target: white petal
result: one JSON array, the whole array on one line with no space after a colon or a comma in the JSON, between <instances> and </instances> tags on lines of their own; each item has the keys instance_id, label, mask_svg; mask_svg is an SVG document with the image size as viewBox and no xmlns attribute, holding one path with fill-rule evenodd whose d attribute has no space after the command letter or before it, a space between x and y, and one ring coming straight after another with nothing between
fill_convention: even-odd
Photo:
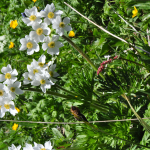
<instances>
[{"instance_id":1,"label":"white petal","mask_svg":"<svg viewBox=\"0 0 150 150\"><path fill-rule=\"evenodd\" d=\"M66 25L64 28L66 31L71 31L72 30L71 26Z\"/></svg>"},{"instance_id":2,"label":"white petal","mask_svg":"<svg viewBox=\"0 0 150 150\"><path fill-rule=\"evenodd\" d=\"M67 17L63 19L63 21L65 24L69 24L70 23L70 19L71 18Z\"/></svg>"}]
</instances>

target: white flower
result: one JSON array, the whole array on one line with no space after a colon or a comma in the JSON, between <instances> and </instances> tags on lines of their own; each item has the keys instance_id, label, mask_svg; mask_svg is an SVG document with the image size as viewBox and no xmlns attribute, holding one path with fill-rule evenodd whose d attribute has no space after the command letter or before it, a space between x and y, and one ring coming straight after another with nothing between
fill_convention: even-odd
<instances>
[{"instance_id":1,"label":"white flower","mask_svg":"<svg viewBox=\"0 0 150 150\"><path fill-rule=\"evenodd\" d=\"M44 74L37 74L36 73L35 78L31 83L32 85L37 86L42 85L40 87L43 92L46 93L46 89L50 89L52 84L53 86L54 84L52 81L48 80L50 75L49 74L45 72Z\"/></svg>"},{"instance_id":2,"label":"white flower","mask_svg":"<svg viewBox=\"0 0 150 150\"><path fill-rule=\"evenodd\" d=\"M31 144L26 143L26 146L22 148L24 149L22 150L34 150Z\"/></svg>"},{"instance_id":3,"label":"white flower","mask_svg":"<svg viewBox=\"0 0 150 150\"><path fill-rule=\"evenodd\" d=\"M61 17L59 16L58 15L54 21L53 22L53 26L52 24L53 29L56 29L56 33L58 33L61 37L64 33L64 30L68 31L72 30L71 26L66 25L70 23L70 18L67 17L62 20L64 21L61 21Z\"/></svg>"},{"instance_id":4,"label":"white flower","mask_svg":"<svg viewBox=\"0 0 150 150\"><path fill-rule=\"evenodd\" d=\"M32 28L36 31L31 31L29 35L32 39L34 39L37 43L45 41L44 40L45 36L43 35L49 35L51 31L50 28L49 29L46 23L38 24L40 23L34 23L32 26Z\"/></svg>"},{"instance_id":5,"label":"white flower","mask_svg":"<svg viewBox=\"0 0 150 150\"><path fill-rule=\"evenodd\" d=\"M1 102L3 98L4 100L4 97L7 97L8 89L6 86L1 83L0 84L0 100Z\"/></svg>"},{"instance_id":6,"label":"white flower","mask_svg":"<svg viewBox=\"0 0 150 150\"><path fill-rule=\"evenodd\" d=\"M21 146L20 144L17 148L13 143L11 147L8 147L8 150L20 150Z\"/></svg>"},{"instance_id":7,"label":"white flower","mask_svg":"<svg viewBox=\"0 0 150 150\"><path fill-rule=\"evenodd\" d=\"M44 42L46 42L42 44L42 47L44 51L47 49L47 53L52 55L56 54L57 56L59 53L59 48L63 46L63 44L62 43L58 41L59 37L59 35L53 35L52 39L50 41L50 37L46 36L48 37L45 37Z\"/></svg>"},{"instance_id":8,"label":"white flower","mask_svg":"<svg viewBox=\"0 0 150 150\"><path fill-rule=\"evenodd\" d=\"M56 17L57 16L62 16L60 15L64 12L60 10L54 12L55 8L54 4L52 3L51 5L47 4L43 12L42 10L40 13L42 17L45 17L44 22L45 23L47 23L47 25L50 25L50 22L51 24Z\"/></svg>"},{"instance_id":9,"label":"white flower","mask_svg":"<svg viewBox=\"0 0 150 150\"><path fill-rule=\"evenodd\" d=\"M37 9L34 5L34 7L30 9L25 9L25 13L27 17L23 18L22 17L22 21L26 24L28 25L26 26L32 26L34 22L35 23L40 23L43 21L40 19L41 17L40 13L38 13Z\"/></svg>"},{"instance_id":10,"label":"white flower","mask_svg":"<svg viewBox=\"0 0 150 150\"><path fill-rule=\"evenodd\" d=\"M111 56L109 55L106 55L105 54L104 58L107 58L108 61Z\"/></svg>"},{"instance_id":11,"label":"white flower","mask_svg":"<svg viewBox=\"0 0 150 150\"><path fill-rule=\"evenodd\" d=\"M37 63L39 64L37 65L41 67L41 69L46 69L48 65L46 64L45 63L46 56L42 54L40 58L39 58ZM44 64L45 64L45 65L44 66Z\"/></svg>"},{"instance_id":12,"label":"white flower","mask_svg":"<svg viewBox=\"0 0 150 150\"><path fill-rule=\"evenodd\" d=\"M6 97L3 103L5 104L1 106L1 109L2 113L8 112L9 111L14 117L18 112L15 108L14 102L12 100L11 102L9 98L7 99Z\"/></svg>"},{"instance_id":13,"label":"white flower","mask_svg":"<svg viewBox=\"0 0 150 150\"><path fill-rule=\"evenodd\" d=\"M37 61L33 59L33 63L32 61L31 65L27 65L27 68L29 72L29 75L28 73L29 78L33 80L36 74L42 74L44 70L39 66Z\"/></svg>"},{"instance_id":14,"label":"white flower","mask_svg":"<svg viewBox=\"0 0 150 150\"><path fill-rule=\"evenodd\" d=\"M25 72L23 75L24 79L23 82L24 84L28 84L31 83L32 80L29 78L29 72Z\"/></svg>"},{"instance_id":15,"label":"white flower","mask_svg":"<svg viewBox=\"0 0 150 150\"><path fill-rule=\"evenodd\" d=\"M30 37L27 35L26 34L25 38L20 39L20 43L22 44L19 50L22 51L26 50L27 48L27 53L28 55L32 55L34 52L38 52L39 50L39 46L34 39L30 39L32 38Z\"/></svg>"},{"instance_id":16,"label":"white flower","mask_svg":"<svg viewBox=\"0 0 150 150\"><path fill-rule=\"evenodd\" d=\"M52 77L56 77L60 75L56 72L55 73L56 64L51 64L48 68L48 70L46 71L48 71L50 75L50 79L52 82L56 82L57 80Z\"/></svg>"},{"instance_id":17,"label":"white flower","mask_svg":"<svg viewBox=\"0 0 150 150\"><path fill-rule=\"evenodd\" d=\"M48 142L45 142L44 147L42 144L38 144L34 142L34 150L52 150L51 142L50 141L46 141Z\"/></svg>"},{"instance_id":18,"label":"white flower","mask_svg":"<svg viewBox=\"0 0 150 150\"><path fill-rule=\"evenodd\" d=\"M9 81L7 85L7 86L9 90L10 96L11 94L12 99L15 99L17 93L18 94L23 94L23 92L20 88L21 86L21 82L16 81L16 82L13 83L12 81Z\"/></svg>"},{"instance_id":19,"label":"white flower","mask_svg":"<svg viewBox=\"0 0 150 150\"><path fill-rule=\"evenodd\" d=\"M7 80L2 84L7 84L8 81L11 80L14 82L17 80L17 77L14 77L18 75L18 73L16 69L13 69L13 71L10 64L8 64L7 67L3 67L1 70L1 72L4 74L0 74L0 82L4 82L2 81Z\"/></svg>"}]
</instances>

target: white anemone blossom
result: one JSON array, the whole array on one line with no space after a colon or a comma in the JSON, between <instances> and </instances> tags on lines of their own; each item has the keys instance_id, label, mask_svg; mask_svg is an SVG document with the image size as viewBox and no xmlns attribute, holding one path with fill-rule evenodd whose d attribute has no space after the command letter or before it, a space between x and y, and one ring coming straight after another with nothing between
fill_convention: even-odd
<instances>
[{"instance_id":1,"label":"white anemone blossom","mask_svg":"<svg viewBox=\"0 0 150 150\"><path fill-rule=\"evenodd\" d=\"M9 100L11 99L9 98L5 98L4 102L3 100L3 105L1 107L1 111L2 113L9 112L14 116L19 112L15 109L15 107L14 102Z\"/></svg>"},{"instance_id":2,"label":"white anemone blossom","mask_svg":"<svg viewBox=\"0 0 150 150\"><path fill-rule=\"evenodd\" d=\"M19 96L19 94L23 94L23 92L20 88L21 86L21 82L16 81L16 82L9 81L7 85L7 86L9 90L10 96L13 98L11 99L15 99L17 93Z\"/></svg>"},{"instance_id":3,"label":"white anemone blossom","mask_svg":"<svg viewBox=\"0 0 150 150\"><path fill-rule=\"evenodd\" d=\"M38 12L36 7L35 6L30 9L25 9L25 13L27 17L23 18L22 17L22 21L26 24L28 25L26 26L32 26L34 22L35 23L40 23L43 21L39 18L42 18L39 12Z\"/></svg>"},{"instance_id":4,"label":"white anemone blossom","mask_svg":"<svg viewBox=\"0 0 150 150\"><path fill-rule=\"evenodd\" d=\"M29 35L32 39L34 39L37 43L42 42L44 41L45 35L49 35L51 31L50 28L49 29L46 23L40 23L42 24L36 23L35 22L32 26L32 28L36 31L31 31Z\"/></svg>"},{"instance_id":5,"label":"white anemone blossom","mask_svg":"<svg viewBox=\"0 0 150 150\"><path fill-rule=\"evenodd\" d=\"M63 46L63 44L62 43L58 41L59 37L59 35L53 35L52 39L49 39L51 38L47 36L46 38L45 36L44 42L46 42L42 44L42 47L44 51L47 50L47 53L52 55L56 54L54 55L58 55L59 53L59 48Z\"/></svg>"},{"instance_id":6,"label":"white anemone blossom","mask_svg":"<svg viewBox=\"0 0 150 150\"><path fill-rule=\"evenodd\" d=\"M39 67L40 65L41 69L46 69L48 65L49 64L45 64L45 62L46 56L42 54L38 60L37 62Z\"/></svg>"},{"instance_id":7,"label":"white anemone blossom","mask_svg":"<svg viewBox=\"0 0 150 150\"><path fill-rule=\"evenodd\" d=\"M43 12L42 10L40 13L42 17L45 17L44 22L45 23L48 25L51 25L49 24L53 22L53 21L56 17L57 16L62 16L60 15L64 12L60 10L56 11L55 12L55 7L53 3L50 4L52 5L47 4Z\"/></svg>"},{"instance_id":8,"label":"white anemone blossom","mask_svg":"<svg viewBox=\"0 0 150 150\"><path fill-rule=\"evenodd\" d=\"M48 68L48 70L47 70L50 75L50 79L52 82L56 82L58 80L54 79L54 77L58 77L60 75L55 71L56 65L57 64L51 64Z\"/></svg>"},{"instance_id":9,"label":"white anemone blossom","mask_svg":"<svg viewBox=\"0 0 150 150\"><path fill-rule=\"evenodd\" d=\"M0 83L0 101L2 101L6 96L7 98L8 93L8 89L4 84Z\"/></svg>"},{"instance_id":10,"label":"white anemone blossom","mask_svg":"<svg viewBox=\"0 0 150 150\"><path fill-rule=\"evenodd\" d=\"M49 81L50 74L49 76L48 72L44 71L46 72L42 74L37 74L36 73L35 78L31 83L31 85L38 86L40 85L41 90L45 93L46 93L46 89L50 89L52 87L50 86L55 84L50 80Z\"/></svg>"},{"instance_id":11,"label":"white anemone blossom","mask_svg":"<svg viewBox=\"0 0 150 150\"><path fill-rule=\"evenodd\" d=\"M23 73L24 80L23 81L23 82L25 85L31 83L32 80L29 78L29 72L27 72Z\"/></svg>"},{"instance_id":12,"label":"white anemone blossom","mask_svg":"<svg viewBox=\"0 0 150 150\"><path fill-rule=\"evenodd\" d=\"M26 143L25 145L27 146L23 147L23 150L34 150L31 144Z\"/></svg>"},{"instance_id":13,"label":"white anemone blossom","mask_svg":"<svg viewBox=\"0 0 150 150\"><path fill-rule=\"evenodd\" d=\"M9 150L20 150L21 146L20 144L17 148L13 143L10 148L9 146L8 149Z\"/></svg>"},{"instance_id":14,"label":"white anemone blossom","mask_svg":"<svg viewBox=\"0 0 150 150\"><path fill-rule=\"evenodd\" d=\"M27 65L28 73L29 71L28 77L32 80L34 80L36 74L42 74L44 70L45 69L43 69L38 65L37 61L33 59L33 63L32 61L31 65Z\"/></svg>"},{"instance_id":15,"label":"white anemone blossom","mask_svg":"<svg viewBox=\"0 0 150 150\"><path fill-rule=\"evenodd\" d=\"M39 50L39 46L34 39L31 39L31 37L27 35L26 34L25 38L20 39L20 43L22 44L19 50L22 51L26 50L27 48L27 53L28 55L32 55L34 52L38 52Z\"/></svg>"},{"instance_id":16,"label":"white anemone blossom","mask_svg":"<svg viewBox=\"0 0 150 150\"><path fill-rule=\"evenodd\" d=\"M51 142L50 141L46 141L44 145L44 147L42 144L38 144L34 142L34 150L52 150Z\"/></svg>"},{"instance_id":17,"label":"white anemone blossom","mask_svg":"<svg viewBox=\"0 0 150 150\"><path fill-rule=\"evenodd\" d=\"M71 26L67 25L68 24L70 23L70 18L67 17L62 20L64 21L62 21L60 16L57 16L55 20L53 22L53 26L52 24L53 29L56 29L56 33L58 33L61 37L64 33L64 30L68 31L72 30Z\"/></svg>"},{"instance_id":18,"label":"white anemone blossom","mask_svg":"<svg viewBox=\"0 0 150 150\"><path fill-rule=\"evenodd\" d=\"M17 77L14 77L18 75L18 73L16 69L13 69L13 71L10 64L8 64L7 67L3 67L1 70L1 72L4 74L0 74L0 82L6 81L2 84L7 84L8 81L11 80L14 82L17 80Z\"/></svg>"}]
</instances>

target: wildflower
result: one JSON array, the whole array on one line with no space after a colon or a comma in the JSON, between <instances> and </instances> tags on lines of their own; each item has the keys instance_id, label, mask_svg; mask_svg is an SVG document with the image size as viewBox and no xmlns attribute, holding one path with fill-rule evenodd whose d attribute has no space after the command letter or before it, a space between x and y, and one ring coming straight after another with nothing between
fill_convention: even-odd
<instances>
[{"instance_id":1,"label":"wildflower","mask_svg":"<svg viewBox=\"0 0 150 150\"><path fill-rule=\"evenodd\" d=\"M134 10L132 12L133 15L132 16L133 19L136 15L137 17L138 11L134 5Z\"/></svg>"},{"instance_id":2,"label":"wildflower","mask_svg":"<svg viewBox=\"0 0 150 150\"><path fill-rule=\"evenodd\" d=\"M13 127L12 125L12 130L15 130L16 131L18 127L18 124L14 123Z\"/></svg>"},{"instance_id":3,"label":"wildflower","mask_svg":"<svg viewBox=\"0 0 150 150\"><path fill-rule=\"evenodd\" d=\"M54 4L52 2L51 5L47 4L43 12L42 10L40 13L42 17L45 17L44 22L45 23L47 23L47 25L51 25L49 24L53 22L53 21L56 17L57 16L62 16L60 15L64 12L60 10L54 12L55 8Z\"/></svg>"},{"instance_id":4,"label":"wildflower","mask_svg":"<svg viewBox=\"0 0 150 150\"><path fill-rule=\"evenodd\" d=\"M2 84L7 84L8 81L11 80L14 82L17 80L17 77L14 77L18 75L18 73L16 69L13 69L13 71L10 64L8 64L7 67L3 67L1 70L1 72L4 74L0 74L0 82L6 81Z\"/></svg>"},{"instance_id":5,"label":"wildflower","mask_svg":"<svg viewBox=\"0 0 150 150\"><path fill-rule=\"evenodd\" d=\"M28 25L26 26L32 26L34 22L35 23L40 23L43 21L39 18L41 18L41 16L39 12L38 12L36 7L35 6L30 9L25 9L25 15L28 17L22 18L22 21L26 24Z\"/></svg>"},{"instance_id":6,"label":"wildflower","mask_svg":"<svg viewBox=\"0 0 150 150\"><path fill-rule=\"evenodd\" d=\"M10 27L14 29L16 28L18 24L17 21L18 20L15 20L10 22Z\"/></svg>"},{"instance_id":7,"label":"wildflower","mask_svg":"<svg viewBox=\"0 0 150 150\"><path fill-rule=\"evenodd\" d=\"M15 108L19 114L20 110L20 109L16 107Z\"/></svg>"},{"instance_id":8,"label":"wildflower","mask_svg":"<svg viewBox=\"0 0 150 150\"><path fill-rule=\"evenodd\" d=\"M10 42L9 49L13 48L14 47L14 43L12 42Z\"/></svg>"},{"instance_id":9,"label":"wildflower","mask_svg":"<svg viewBox=\"0 0 150 150\"><path fill-rule=\"evenodd\" d=\"M42 144L38 144L34 142L34 150L52 150L51 142L50 141L46 141L48 142L45 142L44 147Z\"/></svg>"},{"instance_id":10,"label":"wildflower","mask_svg":"<svg viewBox=\"0 0 150 150\"><path fill-rule=\"evenodd\" d=\"M17 82L12 82L11 80L7 82L7 86L9 90L9 93L13 100L14 98L15 100L16 94L20 95L18 94L23 94L23 92L20 88L21 86L21 82L15 81Z\"/></svg>"},{"instance_id":11,"label":"wildflower","mask_svg":"<svg viewBox=\"0 0 150 150\"><path fill-rule=\"evenodd\" d=\"M31 83L32 80L29 78L29 72L25 72L23 75L24 79L23 82L24 84L28 84Z\"/></svg>"},{"instance_id":12,"label":"wildflower","mask_svg":"<svg viewBox=\"0 0 150 150\"><path fill-rule=\"evenodd\" d=\"M113 58L114 60L118 58L118 56L116 56Z\"/></svg>"},{"instance_id":13,"label":"wildflower","mask_svg":"<svg viewBox=\"0 0 150 150\"><path fill-rule=\"evenodd\" d=\"M47 70L50 75L50 79L52 82L56 82L57 80L53 78L59 76L59 75L56 71L55 73L56 64L51 64L48 68L48 70Z\"/></svg>"},{"instance_id":14,"label":"wildflower","mask_svg":"<svg viewBox=\"0 0 150 150\"><path fill-rule=\"evenodd\" d=\"M23 150L34 150L31 144L26 143L25 145L27 146L23 147Z\"/></svg>"},{"instance_id":15,"label":"wildflower","mask_svg":"<svg viewBox=\"0 0 150 150\"><path fill-rule=\"evenodd\" d=\"M22 44L19 50L22 51L26 50L27 48L27 53L28 55L32 55L34 52L38 52L39 50L39 46L34 39L33 40L30 36L26 35L25 38L20 39L20 43Z\"/></svg>"},{"instance_id":16,"label":"wildflower","mask_svg":"<svg viewBox=\"0 0 150 150\"><path fill-rule=\"evenodd\" d=\"M41 69L46 69L48 65L48 64L45 64L45 59L46 59L46 56L42 54L38 60L37 62L39 67L40 66ZM45 64L45 65L44 65Z\"/></svg>"},{"instance_id":17,"label":"wildflower","mask_svg":"<svg viewBox=\"0 0 150 150\"><path fill-rule=\"evenodd\" d=\"M43 74L37 74L36 73L35 78L31 83L31 85L38 86L40 85L41 90L45 93L46 93L46 89L50 89L52 84L53 85L55 84L53 82L49 80L49 75L45 73Z\"/></svg>"},{"instance_id":18,"label":"wildflower","mask_svg":"<svg viewBox=\"0 0 150 150\"><path fill-rule=\"evenodd\" d=\"M0 83L0 101L1 101L7 96L8 90L6 86L4 84Z\"/></svg>"},{"instance_id":19,"label":"wildflower","mask_svg":"<svg viewBox=\"0 0 150 150\"><path fill-rule=\"evenodd\" d=\"M74 37L75 35L74 31L70 31L69 33L69 37Z\"/></svg>"},{"instance_id":20,"label":"wildflower","mask_svg":"<svg viewBox=\"0 0 150 150\"><path fill-rule=\"evenodd\" d=\"M37 0L31 0L35 3Z\"/></svg>"},{"instance_id":21,"label":"wildflower","mask_svg":"<svg viewBox=\"0 0 150 150\"><path fill-rule=\"evenodd\" d=\"M40 23L37 23L33 24L32 28L36 31L31 31L29 35L33 40L34 38L37 43L40 42L44 42L44 40L45 36L43 35L49 35L51 31L50 28L49 29L46 23L38 24Z\"/></svg>"},{"instance_id":22,"label":"wildflower","mask_svg":"<svg viewBox=\"0 0 150 150\"><path fill-rule=\"evenodd\" d=\"M21 146L20 144L17 148L13 143L11 147L8 147L8 150L20 150Z\"/></svg>"},{"instance_id":23,"label":"wildflower","mask_svg":"<svg viewBox=\"0 0 150 150\"><path fill-rule=\"evenodd\" d=\"M47 36L46 38L45 36L44 42L46 42L42 44L42 47L44 51L47 49L47 53L52 55L56 54L57 56L59 53L59 48L63 46L63 44L62 43L58 41L59 37L59 35L53 35L52 39L49 39L51 38Z\"/></svg>"},{"instance_id":24,"label":"wildflower","mask_svg":"<svg viewBox=\"0 0 150 150\"><path fill-rule=\"evenodd\" d=\"M64 30L69 31L72 29L71 26L66 25L70 23L70 18L67 17L62 20L64 21L62 21L60 16L57 16L55 20L53 22L53 26L52 24L53 29L56 29L56 33L58 33L61 37L64 33Z\"/></svg>"}]
</instances>

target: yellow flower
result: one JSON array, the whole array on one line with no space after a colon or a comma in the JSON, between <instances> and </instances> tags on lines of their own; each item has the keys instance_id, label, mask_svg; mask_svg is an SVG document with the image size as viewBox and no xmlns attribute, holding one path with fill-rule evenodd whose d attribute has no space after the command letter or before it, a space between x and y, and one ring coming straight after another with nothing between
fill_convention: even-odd
<instances>
[{"instance_id":1,"label":"yellow flower","mask_svg":"<svg viewBox=\"0 0 150 150\"><path fill-rule=\"evenodd\" d=\"M10 27L14 29L16 28L18 24L17 21L18 20L15 20L10 22Z\"/></svg>"},{"instance_id":2,"label":"yellow flower","mask_svg":"<svg viewBox=\"0 0 150 150\"><path fill-rule=\"evenodd\" d=\"M14 43L12 42L10 42L9 49L13 48L14 47Z\"/></svg>"},{"instance_id":3,"label":"yellow flower","mask_svg":"<svg viewBox=\"0 0 150 150\"><path fill-rule=\"evenodd\" d=\"M35 3L37 0L31 0Z\"/></svg>"},{"instance_id":4,"label":"yellow flower","mask_svg":"<svg viewBox=\"0 0 150 150\"><path fill-rule=\"evenodd\" d=\"M14 123L13 127L11 127L13 128L11 129L16 131L18 127L18 124Z\"/></svg>"},{"instance_id":5,"label":"yellow flower","mask_svg":"<svg viewBox=\"0 0 150 150\"><path fill-rule=\"evenodd\" d=\"M134 5L134 10L131 12L133 13L132 17L133 19L136 15L137 17L138 11Z\"/></svg>"},{"instance_id":6,"label":"yellow flower","mask_svg":"<svg viewBox=\"0 0 150 150\"><path fill-rule=\"evenodd\" d=\"M20 109L16 107L15 108L19 114L20 110Z\"/></svg>"},{"instance_id":7,"label":"yellow flower","mask_svg":"<svg viewBox=\"0 0 150 150\"><path fill-rule=\"evenodd\" d=\"M69 37L74 37L75 35L74 31L70 31L69 33Z\"/></svg>"}]
</instances>

